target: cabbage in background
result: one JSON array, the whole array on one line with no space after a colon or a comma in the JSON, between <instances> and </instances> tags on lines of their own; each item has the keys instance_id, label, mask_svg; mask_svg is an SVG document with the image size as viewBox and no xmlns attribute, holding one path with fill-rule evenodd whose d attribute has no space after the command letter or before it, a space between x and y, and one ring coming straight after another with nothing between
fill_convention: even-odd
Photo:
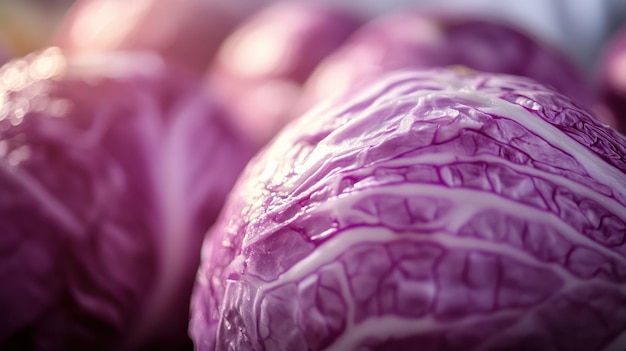
<instances>
[{"instance_id":1,"label":"cabbage in background","mask_svg":"<svg viewBox=\"0 0 626 351\"><path fill-rule=\"evenodd\" d=\"M236 2L193 0L135 0L130 2L121 0L78 0L68 11L60 23L58 32L51 38L55 45L58 45L70 54L105 53L118 50L129 50L150 51L160 54L166 61L199 74L203 73L211 63L223 40L235 26L252 9Z\"/></svg>"},{"instance_id":2,"label":"cabbage in background","mask_svg":"<svg viewBox=\"0 0 626 351\"><path fill-rule=\"evenodd\" d=\"M55 47L13 62L0 69L0 225L2 232L0 239L0 350L116 350L135 349L147 343L180 350L185 348L189 297L200 254L199 249L203 235L216 216L233 182L254 150L229 125L228 118L207 96L200 83L169 67L157 55L133 53L67 57Z\"/></svg>"},{"instance_id":3,"label":"cabbage in background","mask_svg":"<svg viewBox=\"0 0 626 351\"><path fill-rule=\"evenodd\" d=\"M431 68L460 65L479 71L509 74L530 77L567 95L580 105L590 108L595 102L594 92L582 71L565 54L507 22L484 14L478 15L462 14L458 11L440 12L408 9L377 17L361 28L338 50L321 63L308 82L303 104L305 108L326 97L338 92L342 92L384 73L405 68Z\"/></svg>"},{"instance_id":4,"label":"cabbage in background","mask_svg":"<svg viewBox=\"0 0 626 351\"><path fill-rule=\"evenodd\" d=\"M338 6L317 4L312 2L277 2L262 9L241 23L226 39L220 49L214 63L207 74L207 82L229 109L240 129L257 145L264 145L289 121L290 113L295 103L300 97L302 86L321 61L342 45L351 34L365 21L352 10Z\"/></svg>"}]
</instances>

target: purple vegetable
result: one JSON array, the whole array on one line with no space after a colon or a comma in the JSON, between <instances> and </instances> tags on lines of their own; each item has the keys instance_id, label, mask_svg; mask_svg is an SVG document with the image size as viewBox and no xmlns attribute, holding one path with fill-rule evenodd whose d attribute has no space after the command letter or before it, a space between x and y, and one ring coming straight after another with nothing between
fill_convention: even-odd
<instances>
[{"instance_id":1,"label":"purple vegetable","mask_svg":"<svg viewBox=\"0 0 626 351\"><path fill-rule=\"evenodd\" d=\"M193 296L190 332L198 350L395 350L461 351L530 350L555 351L624 350L626 339L626 139L596 120L566 97L523 77L441 69L432 71L403 71L385 76L337 100L323 104L284 129L272 143L248 165L203 247L203 259Z\"/></svg>"},{"instance_id":2,"label":"purple vegetable","mask_svg":"<svg viewBox=\"0 0 626 351\"><path fill-rule=\"evenodd\" d=\"M527 76L570 96L576 103L588 107L593 103L592 93L586 80L574 65L562 54L506 24L469 16L435 14L409 10L382 16L369 23L356 32L344 46L322 63L309 82L305 108L336 91L341 91L350 86L361 84L362 81L388 71L406 68L430 68L460 65L481 71Z\"/></svg>"},{"instance_id":3,"label":"purple vegetable","mask_svg":"<svg viewBox=\"0 0 626 351\"><path fill-rule=\"evenodd\" d=\"M626 25L609 40L600 58L599 69L599 81L601 98L602 102L597 112L599 117L607 123L622 133L626 134L626 30Z\"/></svg>"},{"instance_id":4,"label":"purple vegetable","mask_svg":"<svg viewBox=\"0 0 626 351\"><path fill-rule=\"evenodd\" d=\"M250 139L261 145L267 142L285 123L293 104L299 97L301 86L320 61L341 45L350 34L361 24L361 20L357 15L342 8L310 2L278 2L265 8L238 27L225 41L209 74L208 80L231 108L237 121L243 130L247 131Z\"/></svg>"},{"instance_id":5,"label":"purple vegetable","mask_svg":"<svg viewBox=\"0 0 626 351\"><path fill-rule=\"evenodd\" d=\"M196 0L134 0L130 2L123 0L78 0L64 20L56 40L58 45L64 48L67 52L78 53L108 52L114 50L149 50L159 53L168 61L198 73L205 72L223 40L248 10L245 6L239 6L233 2Z\"/></svg>"},{"instance_id":6,"label":"purple vegetable","mask_svg":"<svg viewBox=\"0 0 626 351\"><path fill-rule=\"evenodd\" d=\"M160 346L187 342L188 304L198 263L203 235L215 218L228 191L253 151L231 128L222 112L206 97L201 84L166 66L158 56L120 53L103 56L65 57L58 49L52 48L39 54L13 61L0 69L0 228L0 350L126 350L151 341Z\"/></svg>"}]
</instances>

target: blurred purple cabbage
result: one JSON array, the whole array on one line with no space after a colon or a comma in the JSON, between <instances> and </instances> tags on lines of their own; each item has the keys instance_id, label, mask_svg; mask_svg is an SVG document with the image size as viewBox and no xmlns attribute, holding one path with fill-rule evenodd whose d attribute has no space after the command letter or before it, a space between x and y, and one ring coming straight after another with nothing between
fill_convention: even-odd
<instances>
[{"instance_id":1,"label":"blurred purple cabbage","mask_svg":"<svg viewBox=\"0 0 626 351\"><path fill-rule=\"evenodd\" d=\"M226 40L220 50L207 79L233 112L234 118L244 131L248 132L248 137L259 145L263 145L287 122L287 118L294 102L298 100L302 84L306 81L319 62L341 45L352 32L358 28L362 20L357 14L347 9L327 4L308 2L277 2L266 7L242 23Z\"/></svg>"},{"instance_id":2,"label":"blurred purple cabbage","mask_svg":"<svg viewBox=\"0 0 626 351\"><path fill-rule=\"evenodd\" d=\"M450 66L463 66L480 71L524 76L532 78L569 96L579 105L589 107L594 103L593 93L586 79L578 68L563 54L508 24L492 18L481 18L475 15L463 15L450 12L427 12L410 9L380 16L361 28L334 54L320 64L307 85L307 94L302 109L306 109L320 99L360 84L383 73L404 68L432 68Z\"/></svg>"},{"instance_id":3,"label":"blurred purple cabbage","mask_svg":"<svg viewBox=\"0 0 626 351\"><path fill-rule=\"evenodd\" d=\"M241 3L218 0L211 1L199 0L136 0L132 1L118 0L78 0L70 10L56 35L56 43L70 53L88 53L107 52L119 50L131 50L152 51L161 55L168 61L199 74L203 73L209 66L222 41L242 18L252 11L251 6L245 6Z\"/></svg>"},{"instance_id":4,"label":"blurred purple cabbage","mask_svg":"<svg viewBox=\"0 0 626 351\"><path fill-rule=\"evenodd\" d=\"M199 259L201 239L220 211L225 196L254 150L231 128L227 117L208 97L200 82L164 64L161 58L151 54L129 53L67 57L58 49L51 48L23 59L16 59L0 69L0 250L0 350L130 350L152 343L160 347L171 345L177 350L185 349L189 299Z\"/></svg>"}]
</instances>

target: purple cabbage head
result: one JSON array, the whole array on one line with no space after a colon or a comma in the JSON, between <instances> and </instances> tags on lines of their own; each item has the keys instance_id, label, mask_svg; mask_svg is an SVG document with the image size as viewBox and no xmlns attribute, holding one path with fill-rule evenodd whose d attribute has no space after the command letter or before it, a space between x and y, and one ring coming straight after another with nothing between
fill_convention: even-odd
<instances>
[{"instance_id":1,"label":"purple cabbage head","mask_svg":"<svg viewBox=\"0 0 626 351\"><path fill-rule=\"evenodd\" d=\"M308 86L309 91L305 103L306 107L335 91L340 91L383 73L403 68L431 68L461 65L479 71L510 74L530 77L567 95L579 104L588 107L593 104L593 95L584 76L566 56L544 43L505 23L489 19L482 19L476 16L421 12L414 9L381 16L362 27L334 54L324 61L313 74Z\"/></svg>"},{"instance_id":2,"label":"purple cabbage head","mask_svg":"<svg viewBox=\"0 0 626 351\"><path fill-rule=\"evenodd\" d=\"M249 10L247 6L220 0L207 1L201 0L134 0L130 2L123 0L78 0L72 7L63 21L55 39L56 43L69 53L84 53L107 52L118 50L149 50L160 54L168 61L197 73L203 73L212 61L222 41Z\"/></svg>"},{"instance_id":3,"label":"purple cabbage head","mask_svg":"<svg viewBox=\"0 0 626 351\"><path fill-rule=\"evenodd\" d=\"M198 263L203 235L216 216L228 191L253 151L228 124L223 114L206 96L201 84L165 65L156 55L119 53L102 56L65 57L57 48L9 62L0 71L0 292L0 350L126 350L154 341L160 346L187 342L188 304Z\"/></svg>"},{"instance_id":4,"label":"purple cabbage head","mask_svg":"<svg viewBox=\"0 0 626 351\"><path fill-rule=\"evenodd\" d=\"M566 97L525 77L440 69L429 71L401 71L386 75L338 99L323 103L286 128L244 171L216 225L206 239L192 302L191 334L198 350L329 350L528 351L617 351L626 348L626 139L598 121Z\"/></svg>"},{"instance_id":5,"label":"purple cabbage head","mask_svg":"<svg viewBox=\"0 0 626 351\"><path fill-rule=\"evenodd\" d=\"M311 2L278 2L268 6L249 18L236 29L226 40L222 46L207 78L232 111L235 119L244 131L248 132L249 138L260 145L265 144L286 123L293 104L299 98L302 85L320 62L343 43L362 22L361 18L351 11L341 7Z\"/></svg>"}]
</instances>

